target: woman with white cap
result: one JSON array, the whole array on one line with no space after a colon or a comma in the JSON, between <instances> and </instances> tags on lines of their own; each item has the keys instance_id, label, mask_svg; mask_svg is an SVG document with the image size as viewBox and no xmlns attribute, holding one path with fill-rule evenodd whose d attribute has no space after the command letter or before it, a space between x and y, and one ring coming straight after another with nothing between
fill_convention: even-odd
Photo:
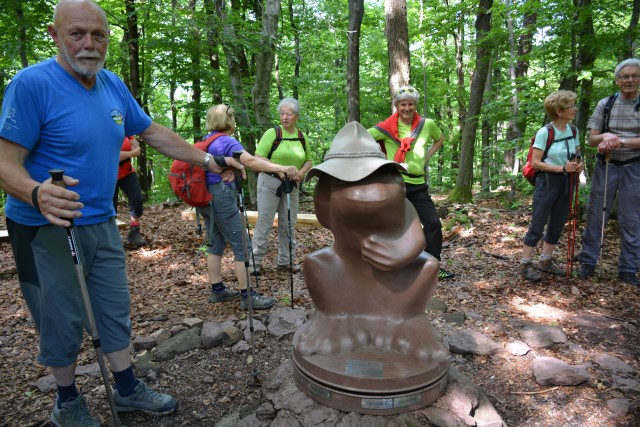
<instances>
[{"instance_id":1,"label":"woman with white cap","mask_svg":"<svg viewBox=\"0 0 640 427\"><path fill-rule=\"evenodd\" d=\"M433 120L423 118L415 111L419 97L418 91L410 86L403 86L394 95L393 101L396 111L389 117L368 130L378 143L388 159L405 165L408 171L402 175L406 186L406 197L413 205L417 212L423 227L423 231L426 242L426 252L440 260L443 240L441 223L434 203L429 193L429 189L425 179L425 168L429 159L442 145L444 136ZM451 279L456 275L441 268L439 275L439 279Z\"/></svg>"}]
</instances>

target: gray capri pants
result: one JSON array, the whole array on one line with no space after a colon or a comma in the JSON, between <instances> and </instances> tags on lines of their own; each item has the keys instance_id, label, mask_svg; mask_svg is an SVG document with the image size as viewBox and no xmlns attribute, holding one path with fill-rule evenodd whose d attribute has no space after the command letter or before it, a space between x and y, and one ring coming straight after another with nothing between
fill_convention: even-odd
<instances>
[{"instance_id":1,"label":"gray capri pants","mask_svg":"<svg viewBox=\"0 0 640 427\"><path fill-rule=\"evenodd\" d=\"M85 318L75 267L64 228L48 224L36 227L21 225L7 218L7 226L17 267L22 292L40 335L40 347L39 362L46 366L63 367L75 363L82 343ZM107 354L127 348L130 344L131 329L130 312L130 295L126 279L125 256L120 235L114 217L103 223L75 227L76 239L95 320L103 351Z\"/></svg>"}]
</instances>

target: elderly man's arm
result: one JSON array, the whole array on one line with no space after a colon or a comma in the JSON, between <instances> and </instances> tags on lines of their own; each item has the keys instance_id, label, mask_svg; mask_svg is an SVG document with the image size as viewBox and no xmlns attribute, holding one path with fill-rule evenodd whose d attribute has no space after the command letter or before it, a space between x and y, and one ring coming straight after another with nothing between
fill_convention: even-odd
<instances>
[{"instance_id":1,"label":"elderly man's arm","mask_svg":"<svg viewBox=\"0 0 640 427\"><path fill-rule=\"evenodd\" d=\"M174 132L167 128L156 123L152 123L147 129L140 134L145 142L164 155L171 158L184 161L190 164L197 165L203 165L206 153L189 143ZM236 160L231 157L225 157L224 159L228 167L242 170L244 167ZM209 163L209 171L216 173L223 173L226 168L219 165L212 159Z\"/></svg>"},{"instance_id":2,"label":"elderly man's arm","mask_svg":"<svg viewBox=\"0 0 640 427\"><path fill-rule=\"evenodd\" d=\"M79 195L75 192L62 188L51 183L51 178L42 183L33 179L24 167L24 163L29 153L27 149L16 143L0 138L0 186L10 195L37 208L50 223L59 226L69 226L70 222L61 218L76 218L80 216L83 205L79 200ZM73 186L78 184L78 180L65 175L64 180L66 186Z\"/></svg>"}]
</instances>

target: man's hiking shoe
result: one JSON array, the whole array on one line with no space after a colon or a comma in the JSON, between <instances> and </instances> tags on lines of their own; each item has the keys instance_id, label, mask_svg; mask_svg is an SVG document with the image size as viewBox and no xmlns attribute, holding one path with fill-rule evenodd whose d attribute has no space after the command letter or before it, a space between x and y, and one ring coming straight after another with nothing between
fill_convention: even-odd
<instances>
[{"instance_id":1,"label":"man's hiking shoe","mask_svg":"<svg viewBox=\"0 0 640 427\"><path fill-rule=\"evenodd\" d=\"M526 278L528 280L534 282L540 281L542 277L540 274L532 264L530 260L529 262L523 263L522 264L522 276Z\"/></svg>"},{"instance_id":2,"label":"man's hiking shoe","mask_svg":"<svg viewBox=\"0 0 640 427\"><path fill-rule=\"evenodd\" d=\"M50 417L50 421L57 427L101 427L100 423L90 415L87 405L86 400L81 393L79 396L62 403L61 408L58 408L57 401L57 395L54 404L54 408Z\"/></svg>"},{"instance_id":3,"label":"man's hiking shoe","mask_svg":"<svg viewBox=\"0 0 640 427\"><path fill-rule=\"evenodd\" d=\"M252 276L258 276L262 275L261 266L259 265L255 265L255 268L252 264L249 268L249 271Z\"/></svg>"},{"instance_id":4,"label":"man's hiking shoe","mask_svg":"<svg viewBox=\"0 0 640 427\"><path fill-rule=\"evenodd\" d=\"M261 295L256 292L254 292L252 296L252 310L265 310L270 308L276 303L275 299ZM240 310L248 310L248 300L249 296L241 298L240 304Z\"/></svg>"},{"instance_id":5,"label":"man's hiking shoe","mask_svg":"<svg viewBox=\"0 0 640 427\"><path fill-rule=\"evenodd\" d=\"M289 264L282 265L278 264L276 268L280 271L290 272L290 268ZM301 271L301 266L298 264L293 264L291 270L293 273L297 273Z\"/></svg>"},{"instance_id":6,"label":"man's hiking shoe","mask_svg":"<svg viewBox=\"0 0 640 427\"><path fill-rule=\"evenodd\" d=\"M636 273L630 272L620 272L618 275L619 279L625 283L628 284L636 286L640 286L640 280L638 280Z\"/></svg>"},{"instance_id":7,"label":"man's hiking shoe","mask_svg":"<svg viewBox=\"0 0 640 427\"><path fill-rule=\"evenodd\" d=\"M235 291L231 289L225 287L225 289L221 292L217 293L212 290L211 295L208 300L209 303L216 303L223 302L239 298L241 294L239 291Z\"/></svg>"},{"instance_id":8,"label":"man's hiking shoe","mask_svg":"<svg viewBox=\"0 0 640 427\"><path fill-rule=\"evenodd\" d=\"M138 247L147 245L147 242L141 234L138 226L133 226L135 227L131 227L130 231L128 232L127 239L128 243Z\"/></svg>"},{"instance_id":9,"label":"man's hiking shoe","mask_svg":"<svg viewBox=\"0 0 640 427\"><path fill-rule=\"evenodd\" d=\"M551 258L539 261L537 268L540 271L560 276L566 275L566 270L562 269L555 265L554 258Z\"/></svg>"},{"instance_id":10,"label":"man's hiking shoe","mask_svg":"<svg viewBox=\"0 0 640 427\"><path fill-rule=\"evenodd\" d=\"M118 390L114 388L114 397L116 412L142 411L152 415L166 415L172 413L176 408L178 403L176 399L172 396L154 391L147 386L144 382L138 379L138 383L131 395L124 397L120 395Z\"/></svg>"},{"instance_id":11,"label":"man's hiking shoe","mask_svg":"<svg viewBox=\"0 0 640 427\"><path fill-rule=\"evenodd\" d=\"M455 276L455 274L444 269L440 268L439 270L438 279L440 280L444 280L453 279Z\"/></svg>"},{"instance_id":12,"label":"man's hiking shoe","mask_svg":"<svg viewBox=\"0 0 640 427\"><path fill-rule=\"evenodd\" d=\"M595 274L596 266L591 264L581 264L580 268L577 272L576 274L578 278L586 279L594 275Z\"/></svg>"}]
</instances>

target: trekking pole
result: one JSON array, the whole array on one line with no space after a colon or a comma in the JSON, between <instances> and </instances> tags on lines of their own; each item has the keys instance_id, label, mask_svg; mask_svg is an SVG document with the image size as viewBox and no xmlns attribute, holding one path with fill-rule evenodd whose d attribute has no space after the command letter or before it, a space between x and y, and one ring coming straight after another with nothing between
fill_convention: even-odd
<instances>
[{"instance_id":1,"label":"trekking pole","mask_svg":"<svg viewBox=\"0 0 640 427\"><path fill-rule=\"evenodd\" d=\"M235 185L237 190L238 200L238 207L242 214L242 220L244 221L245 229L242 234L243 238L244 261L247 286L247 305L249 317L250 344L252 355L252 370L251 375L255 384L260 384L259 375L259 371L256 365L256 356L254 335L253 312L253 292L251 282L251 275L249 271L249 258L248 249L250 238L249 232L248 219L244 203L244 198L242 172L238 170L235 171ZM233 157L239 160L242 151L233 152ZM256 275L256 286L258 286L258 279ZM255 268L255 259L254 261L254 270Z\"/></svg>"},{"instance_id":2,"label":"trekking pole","mask_svg":"<svg viewBox=\"0 0 640 427\"><path fill-rule=\"evenodd\" d=\"M65 227L67 234L68 243L75 267L76 274L86 317L85 328L91 337L92 343L95 350L102 377L104 383L111 412L114 426L118 427L121 425L116 411L113 391L110 385L107 368L105 363L100 340L97 330L85 278L82 264L80 258L73 222L69 217L65 219L71 223L69 227ZM48 171L52 178L52 183L60 187L65 188L63 179L64 171L60 169L53 169Z\"/></svg>"},{"instance_id":3,"label":"trekking pole","mask_svg":"<svg viewBox=\"0 0 640 427\"><path fill-rule=\"evenodd\" d=\"M602 254L604 242L604 231L606 220L607 197L608 177L608 172L611 154L608 151L605 155L605 177L604 188L603 201L602 216L601 231L600 250L598 260L598 274L601 275L602 273Z\"/></svg>"},{"instance_id":4,"label":"trekking pole","mask_svg":"<svg viewBox=\"0 0 640 427\"><path fill-rule=\"evenodd\" d=\"M570 174L570 191L574 191L572 195L570 192L570 212L569 223L568 238L567 255L566 278L568 283L572 275L573 269L575 249L575 245L577 222L577 218L579 207L579 197L578 193L579 187L579 180L576 172Z\"/></svg>"},{"instance_id":5,"label":"trekking pole","mask_svg":"<svg viewBox=\"0 0 640 427\"><path fill-rule=\"evenodd\" d=\"M294 308L294 295L293 272L293 266L292 243L292 236L291 213L291 199L290 194L293 190L295 183L286 176L285 177L283 183L283 191L286 195L287 203L288 234L289 251L290 281L291 308Z\"/></svg>"}]
</instances>

